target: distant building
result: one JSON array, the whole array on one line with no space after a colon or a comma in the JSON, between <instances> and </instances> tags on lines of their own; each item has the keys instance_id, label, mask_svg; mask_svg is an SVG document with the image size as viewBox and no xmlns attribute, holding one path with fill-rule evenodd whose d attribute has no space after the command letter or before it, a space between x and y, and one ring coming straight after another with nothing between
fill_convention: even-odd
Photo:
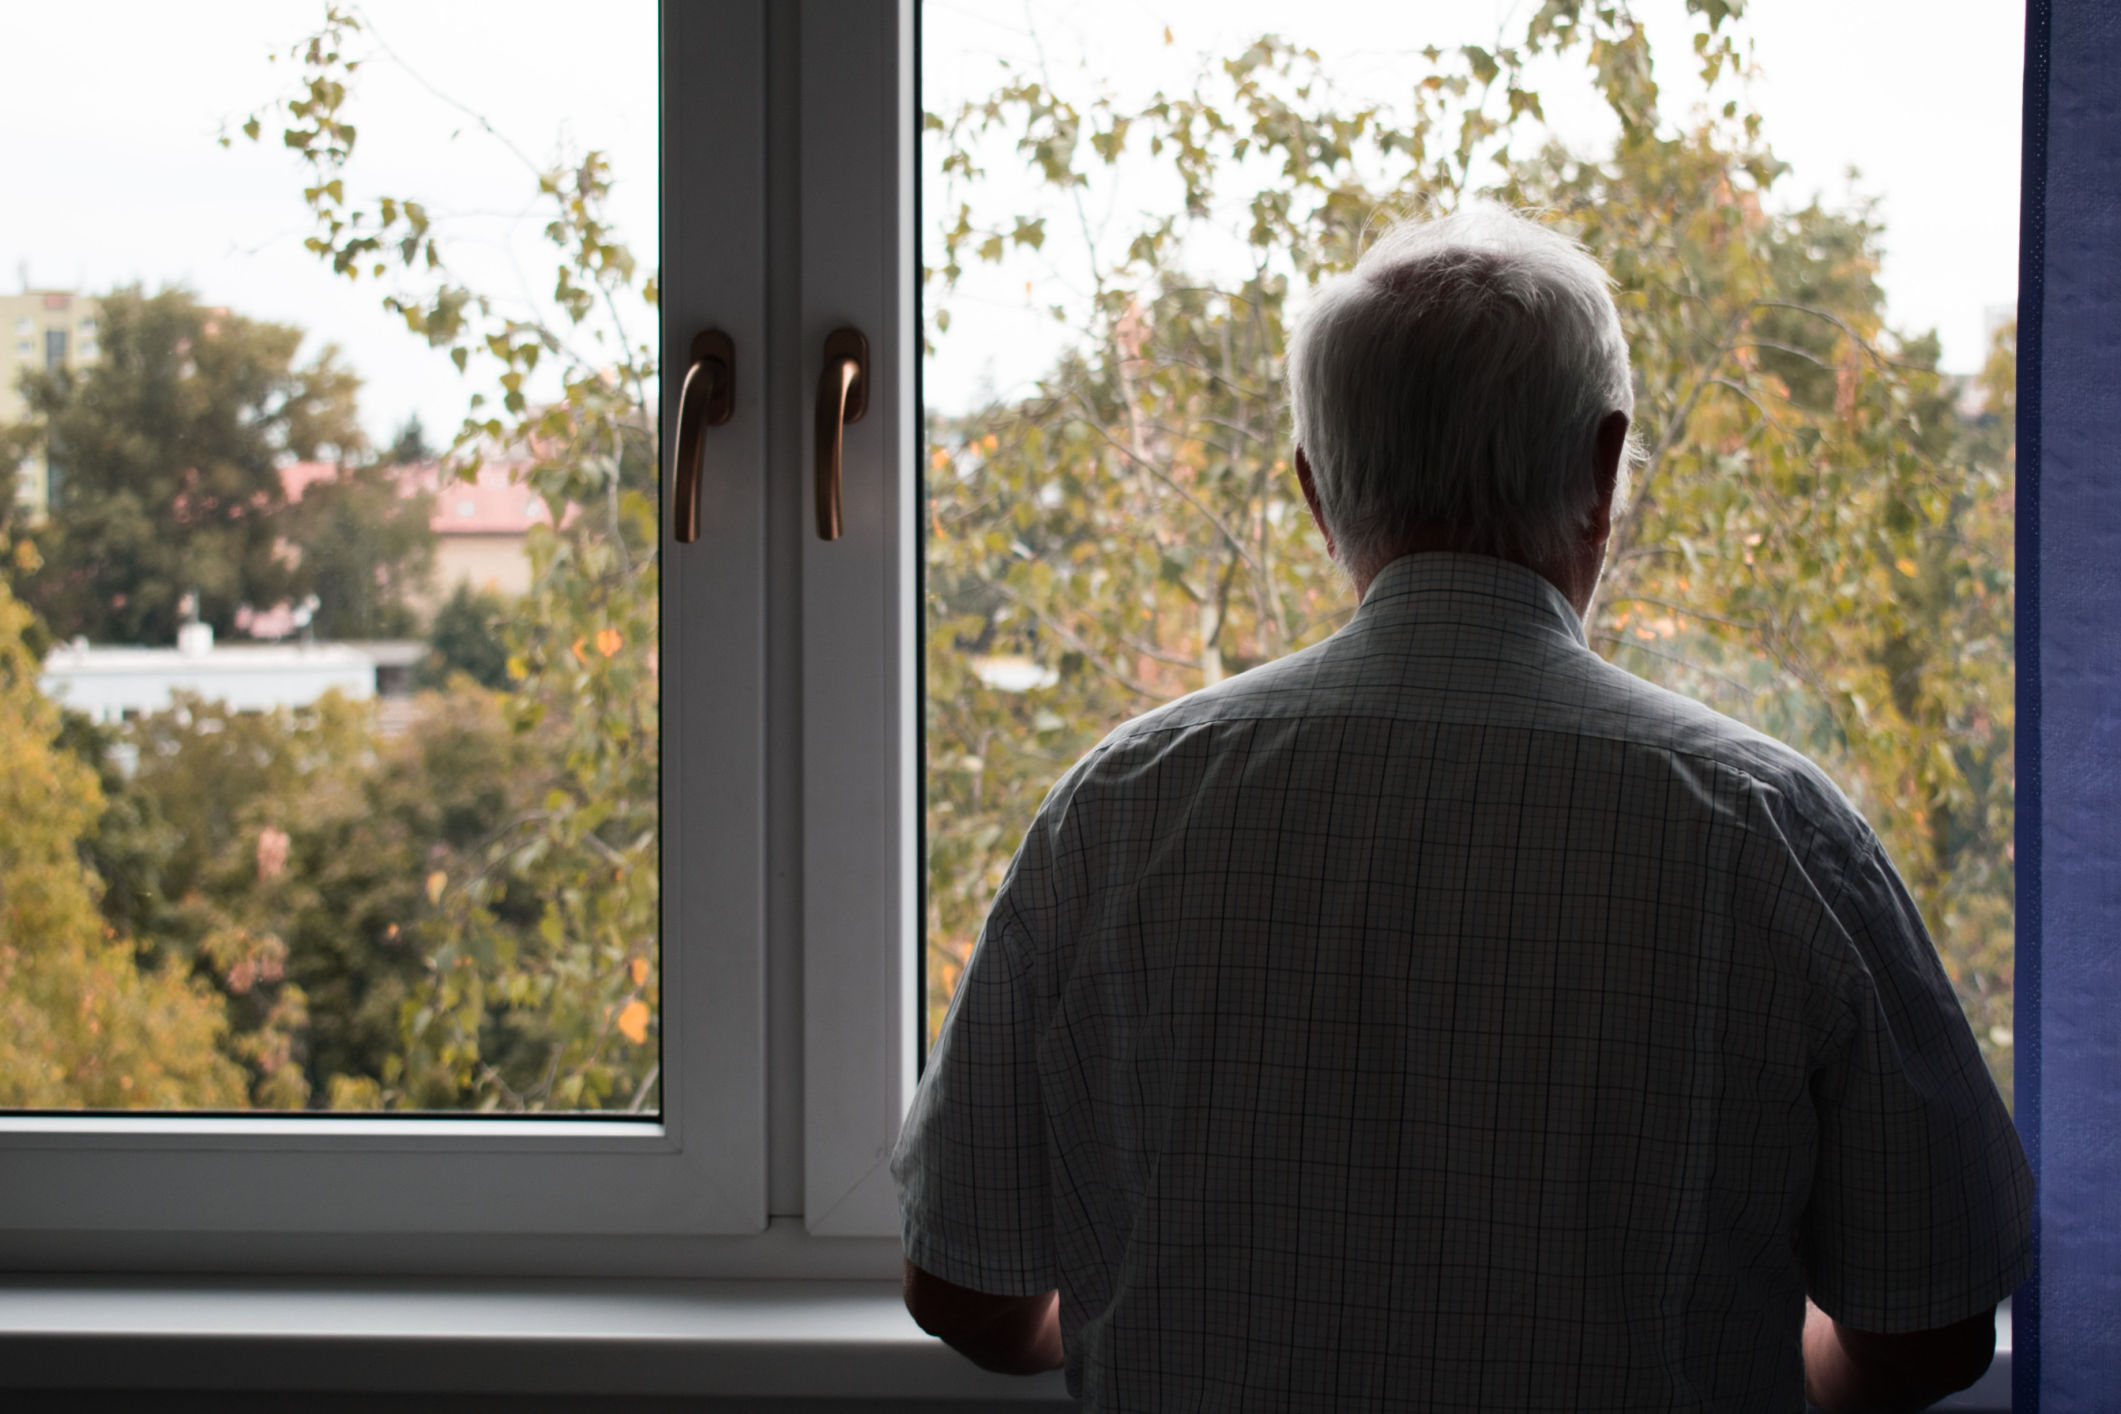
<instances>
[{"instance_id":1,"label":"distant building","mask_svg":"<svg viewBox=\"0 0 2121 1414\"><path fill-rule=\"evenodd\" d=\"M45 659L39 688L48 697L101 723L113 723L169 708L178 690L223 703L239 711L307 705L334 688L350 699L366 699L377 695L378 657L360 644L215 644L211 625L191 622L182 626L176 647L92 646L83 641L54 648Z\"/></svg>"},{"instance_id":2,"label":"distant building","mask_svg":"<svg viewBox=\"0 0 2121 1414\"><path fill-rule=\"evenodd\" d=\"M100 300L69 291L29 290L0 297L0 427L23 422L29 410L18 385L23 372L80 367L99 358ZM19 469L15 498L40 518L51 504L51 471L41 452L27 459Z\"/></svg>"},{"instance_id":3,"label":"distant building","mask_svg":"<svg viewBox=\"0 0 2121 1414\"><path fill-rule=\"evenodd\" d=\"M425 616L460 585L493 590L511 598L528 591L531 581L526 539L532 525L551 523L545 504L521 479L528 463L490 458L471 482L461 480L437 461L415 463L392 469L403 495L429 494L434 497L430 525L436 537L435 571L429 589L413 606ZM290 501L299 501L309 486L336 477L339 468L329 463L299 462L282 469L283 486Z\"/></svg>"},{"instance_id":4,"label":"distant building","mask_svg":"<svg viewBox=\"0 0 2121 1414\"><path fill-rule=\"evenodd\" d=\"M532 525L551 523L544 501L521 480L528 463L493 460L483 463L475 481L463 482L436 462L422 463L406 468L408 490L430 492L436 497L430 523L437 539L432 599L420 608L429 611L463 584L477 590L494 590L511 599L529 591L532 571L527 554L527 537Z\"/></svg>"}]
</instances>

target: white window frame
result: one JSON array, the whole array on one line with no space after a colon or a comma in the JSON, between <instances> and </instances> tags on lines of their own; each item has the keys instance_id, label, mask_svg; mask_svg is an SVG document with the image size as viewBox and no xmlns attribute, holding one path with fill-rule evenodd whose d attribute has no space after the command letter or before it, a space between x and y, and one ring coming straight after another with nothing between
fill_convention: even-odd
<instances>
[{"instance_id":1,"label":"white window frame","mask_svg":"<svg viewBox=\"0 0 2121 1414\"><path fill-rule=\"evenodd\" d=\"M917 1042L916 349L914 0L663 0L662 325L666 474L689 341L709 326L731 335L737 355L734 416L706 435L699 541L663 544L663 1114L660 1121L54 1114L0 1115L0 1269L592 1275L887 1276L899 1265L888 1153L912 1090ZM870 341L868 416L846 435L844 539L824 544L810 530L810 415L825 333L847 323Z\"/></svg>"},{"instance_id":2,"label":"white window frame","mask_svg":"<svg viewBox=\"0 0 2121 1414\"><path fill-rule=\"evenodd\" d=\"M826 333L848 323L867 335L872 378L866 419L847 429L844 536L828 544L806 531L803 560L805 1221L814 1236L897 1237L899 1228L888 1159L912 1092L917 1066L920 921L917 548L919 411L915 402L919 331L915 194L917 108L914 0L804 0L802 15L803 347L808 388L815 387Z\"/></svg>"}]
</instances>

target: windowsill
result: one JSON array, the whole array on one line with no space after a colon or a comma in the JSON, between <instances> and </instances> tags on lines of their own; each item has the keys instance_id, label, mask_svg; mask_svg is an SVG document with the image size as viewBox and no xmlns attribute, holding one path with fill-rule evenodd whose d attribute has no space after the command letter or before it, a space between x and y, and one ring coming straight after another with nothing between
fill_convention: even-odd
<instances>
[{"instance_id":1,"label":"windowsill","mask_svg":"<svg viewBox=\"0 0 2121 1414\"><path fill-rule=\"evenodd\" d=\"M220 1281L138 1278L35 1278L0 1282L0 1389L314 1390L504 1394L659 1395L1018 1401L1028 1406L1069 1404L1059 1373L1020 1380L981 1371L914 1326L892 1281L799 1280L496 1282ZM1939 1410L2006 1411L2010 1408L2011 1322L2008 1304L1999 1312L1996 1362L1976 1386L1935 1406Z\"/></svg>"},{"instance_id":2,"label":"windowsill","mask_svg":"<svg viewBox=\"0 0 2121 1414\"><path fill-rule=\"evenodd\" d=\"M312 1390L505 1394L686 1395L1069 1402L1059 1373L1020 1380L981 1371L912 1324L895 1283L886 1281L360 1282L39 1277L0 1282L0 1389Z\"/></svg>"}]
</instances>

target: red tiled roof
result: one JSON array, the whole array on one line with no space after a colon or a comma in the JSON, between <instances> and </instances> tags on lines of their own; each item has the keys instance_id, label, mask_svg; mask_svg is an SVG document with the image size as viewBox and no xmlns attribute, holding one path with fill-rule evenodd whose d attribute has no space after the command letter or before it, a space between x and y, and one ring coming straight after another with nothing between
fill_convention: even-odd
<instances>
[{"instance_id":1,"label":"red tiled roof","mask_svg":"<svg viewBox=\"0 0 2121 1414\"><path fill-rule=\"evenodd\" d=\"M433 461L390 468L404 494L431 493L435 499L429 526L436 534L522 535L534 524L550 524L550 517L544 502L518 479L526 463L507 461L486 461L473 481L466 482ZM290 502L298 501L311 485L336 478L339 468L328 462L295 462L281 469L283 487Z\"/></svg>"},{"instance_id":2,"label":"red tiled roof","mask_svg":"<svg viewBox=\"0 0 2121 1414\"><path fill-rule=\"evenodd\" d=\"M281 468L280 474L284 493L290 503L300 501L308 487L319 482L335 479L339 469L334 463L305 461L293 463Z\"/></svg>"}]
</instances>

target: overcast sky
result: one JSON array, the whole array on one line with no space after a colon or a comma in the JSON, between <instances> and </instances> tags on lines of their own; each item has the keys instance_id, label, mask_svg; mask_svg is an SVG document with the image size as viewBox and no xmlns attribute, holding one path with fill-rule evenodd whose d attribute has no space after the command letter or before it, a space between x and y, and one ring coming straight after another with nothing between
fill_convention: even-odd
<instances>
[{"instance_id":1,"label":"overcast sky","mask_svg":"<svg viewBox=\"0 0 2121 1414\"><path fill-rule=\"evenodd\" d=\"M222 150L214 138L286 88L291 65L266 61L300 37L323 6L298 0L222 0L183 6L160 0L0 0L0 50L11 57L0 103L9 192L0 213L0 283L100 291L118 283L183 284L244 314L294 322L339 345L364 380L363 418L379 440L411 411L443 434L463 415L467 382L377 307L378 288L335 281L299 244L307 231L297 167L276 141ZM2014 300L2022 8L2005 0L1753 0L1748 25L1763 73L1756 92L1775 149L1794 164L1788 196L1844 196L1851 164L1888 224L1886 284L1895 323L1941 331L1948 368L1976 365L1989 312ZM651 0L364 0L377 32L413 72L486 117L538 160L592 146L613 154L619 223L645 260L656 254L656 10ZM1004 57L1027 60L1034 27L1052 65L1126 94L1183 81L1200 59L1272 29L1320 50L1345 92L1396 85L1401 55L1424 44L1490 40L1521 0L1316 0L1300 6L1236 0L930 0L925 22L930 106L986 89ZM349 185L426 199L475 283L513 298L537 299L551 286L530 178L519 162L400 66L377 57L354 96L360 155ZM1035 375L1055 333L1000 299L960 313L928 383L940 403L961 403L983 380L1005 388ZM1637 0L1660 49L1683 45L1683 0ZM1548 102L1556 126L1591 134L1601 120L1594 106ZM1665 71L1672 106L1684 108L1684 78Z\"/></svg>"},{"instance_id":2,"label":"overcast sky","mask_svg":"<svg viewBox=\"0 0 2121 1414\"><path fill-rule=\"evenodd\" d=\"M24 271L34 286L99 291L120 283L181 284L242 314L295 323L340 346L365 381L361 410L378 441L414 410L444 442L464 415L469 386L449 362L380 309L377 285L339 280L300 244L309 231L301 170L268 117L264 143L219 147L216 136L290 87L294 65L267 60L308 33L325 9L320 0L66 0L0 0L0 51L10 59L0 90L0 131L9 179L0 217L0 289L11 289ZM606 0L592 7L549 0L361 0L376 32L418 76L482 115L540 163L565 150L604 149L614 156L617 218L639 255L652 262L656 247L657 32L654 0ZM519 300L550 293L554 262L543 254L534 179L520 161L396 64L378 59L361 72L349 112L360 133L348 188L423 199L474 286Z\"/></svg>"}]
</instances>

